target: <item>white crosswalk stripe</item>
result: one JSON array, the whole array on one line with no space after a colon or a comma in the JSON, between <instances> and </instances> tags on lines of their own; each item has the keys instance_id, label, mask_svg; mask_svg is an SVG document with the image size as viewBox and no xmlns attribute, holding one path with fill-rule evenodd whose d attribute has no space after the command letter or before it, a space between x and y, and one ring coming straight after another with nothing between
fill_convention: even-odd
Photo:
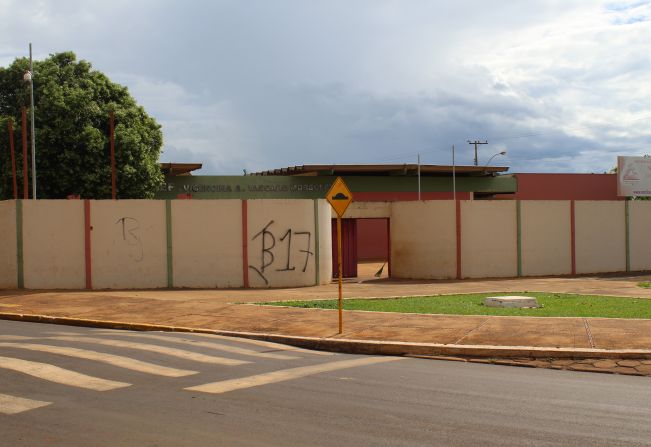
<instances>
[{"instance_id":1,"label":"white crosswalk stripe","mask_svg":"<svg viewBox=\"0 0 651 447\"><path fill-rule=\"evenodd\" d=\"M207 355L189 351L156 345L93 337L82 337L60 336L53 337L47 339L80 342L139 350L157 353L193 361L205 363L232 366L243 365L251 362L246 361Z\"/></svg>"},{"instance_id":2,"label":"white crosswalk stripe","mask_svg":"<svg viewBox=\"0 0 651 447\"><path fill-rule=\"evenodd\" d=\"M50 364L30 361L15 358L5 357L0 357L0 368L14 371L30 375L37 378L65 385L93 390L100 391L106 391L130 386L132 384L99 378L64 369Z\"/></svg>"},{"instance_id":3,"label":"white crosswalk stripe","mask_svg":"<svg viewBox=\"0 0 651 447\"><path fill-rule=\"evenodd\" d=\"M7 415L16 414L50 405L52 402L47 402L23 398L4 394L0 394L0 414L5 414Z\"/></svg>"},{"instance_id":4,"label":"white crosswalk stripe","mask_svg":"<svg viewBox=\"0 0 651 447\"><path fill-rule=\"evenodd\" d=\"M15 335L0 335L0 341L15 341L28 340L32 340L36 337L23 336Z\"/></svg>"},{"instance_id":5,"label":"white crosswalk stripe","mask_svg":"<svg viewBox=\"0 0 651 447\"><path fill-rule=\"evenodd\" d=\"M213 334L194 333L193 335L209 338L233 341L237 341L239 343L244 343L264 347L275 350L304 353L313 355L326 356L330 356L335 355L335 353L323 351L310 350L283 344L254 339L235 337L231 337Z\"/></svg>"},{"instance_id":6,"label":"white crosswalk stripe","mask_svg":"<svg viewBox=\"0 0 651 447\"><path fill-rule=\"evenodd\" d=\"M0 347L4 347L22 349L43 352L84 359L100 362L127 369L144 373L169 377L181 377L196 374L196 371L185 370L167 367L146 362L127 357L83 349L68 347L64 347L30 343L0 342Z\"/></svg>"},{"instance_id":7,"label":"white crosswalk stripe","mask_svg":"<svg viewBox=\"0 0 651 447\"><path fill-rule=\"evenodd\" d=\"M297 357L280 354L260 352L248 349L225 345L223 344L208 342L194 340L177 336L169 336L146 333L138 333L122 331L118 333L114 331L105 333L114 336L129 336L163 341L218 350L240 355L264 358L280 360L293 360Z\"/></svg>"},{"instance_id":8,"label":"white crosswalk stripe","mask_svg":"<svg viewBox=\"0 0 651 447\"><path fill-rule=\"evenodd\" d=\"M288 369L255 375L247 377L233 379L209 383L185 388L186 390L202 392L206 393L219 394L241 389L249 388L301 378L316 374L350 368L393 361L402 360L398 357L367 357L308 366Z\"/></svg>"}]
</instances>

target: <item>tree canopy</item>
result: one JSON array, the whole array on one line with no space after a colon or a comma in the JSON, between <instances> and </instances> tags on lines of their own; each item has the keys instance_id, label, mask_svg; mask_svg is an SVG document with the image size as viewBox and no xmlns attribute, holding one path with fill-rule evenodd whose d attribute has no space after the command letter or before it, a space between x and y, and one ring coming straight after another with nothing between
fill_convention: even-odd
<instances>
[{"instance_id":1,"label":"tree canopy","mask_svg":"<svg viewBox=\"0 0 651 447\"><path fill-rule=\"evenodd\" d=\"M64 52L52 55L43 61L34 61L34 87L36 150L37 199L65 198L70 195L78 195L83 198L102 199L111 197L111 173L109 131L109 111L115 113L115 138L118 198L152 198L163 180L158 163L162 145L161 126L137 104L125 87L110 81L106 75L93 69L90 63L84 60L77 61L74 52ZM19 57L8 67L0 67L0 199L12 198L8 127L7 121L10 117L13 121L20 198L22 196L22 174L21 111L22 106L29 107L29 84L22 79L29 66L29 59ZM28 173L31 192L31 169ZM30 127L28 114L27 133Z\"/></svg>"}]
</instances>

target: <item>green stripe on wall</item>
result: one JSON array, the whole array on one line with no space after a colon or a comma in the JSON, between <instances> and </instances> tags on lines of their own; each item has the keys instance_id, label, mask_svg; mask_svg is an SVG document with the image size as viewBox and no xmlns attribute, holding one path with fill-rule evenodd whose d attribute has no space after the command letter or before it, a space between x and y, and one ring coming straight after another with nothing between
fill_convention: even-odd
<instances>
[{"instance_id":1,"label":"green stripe on wall","mask_svg":"<svg viewBox=\"0 0 651 447\"><path fill-rule=\"evenodd\" d=\"M522 229L521 214L521 201L517 199L516 204L516 208L517 230L517 275L518 277L522 276L522 234L521 227Z\"/></svg>"},{"instance_id":2,"label":"green stripe on wall","mask_svg":"<svg viewBox=\"0 0 651 447\"><path fill-rule=\"evenodd\" d=\"M24 270L23 247L23 207L22 200L16 200L16 223L17 257L17 281L19 290L24 288Z\"/></svg>"},{"instance_id":3,"label":"green stripe on wall","mask_svg":"<svg viewBox=\"0 0 651 447\"><path fill-rule=\"evenodd\" d=\"M314 252L315 258L315 285L320 285L320 268L319 241L320 243L319 234L319 214L318 199L314 199L314 217L315 225L314 223L315 233L315 248Z\"/></svg>"},{"instance_id":4,"label":"green stripe on wall","mask_svg":"<svg viewBox=\"0 0 651 447\"><path fill-rule=\"evenodd\" d=\"M626 270L628 273L631 269L630 257L631 253L630 246L630 211L629 202L627 199L625 202L625 237L626 259Z\"/></svg>"},{"instance_id":5,"label":"green stripe on wall","mask_svg":"<svg viewBox=\"0 0 651 447\"><path fill-rule=\"evenodd\" d=\"M166 200L166 228L167 250L167 284L168 288L173 288L173 256L172 233L172 219L171 200Z\"/></svg>"}]
</instances>

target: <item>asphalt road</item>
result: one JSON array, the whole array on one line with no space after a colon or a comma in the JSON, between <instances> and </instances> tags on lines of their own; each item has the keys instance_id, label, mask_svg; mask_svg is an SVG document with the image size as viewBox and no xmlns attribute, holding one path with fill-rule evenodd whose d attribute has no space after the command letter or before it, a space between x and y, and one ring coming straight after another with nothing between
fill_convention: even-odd
<instances>
[{"instance_id":1,"label":"asphalt road","mask_svg":"<svg viewBox=\"0 0 651 447\"><path fill-rule=\"evenodd\" d=\"M551 445L578 446L651 445L651 381L646 378L415 359L316 353L279 345L185 333L143 333L0 321L0 446L212 446L408 446L425 445L458 446Z\"/></svg>"}]
</instances>

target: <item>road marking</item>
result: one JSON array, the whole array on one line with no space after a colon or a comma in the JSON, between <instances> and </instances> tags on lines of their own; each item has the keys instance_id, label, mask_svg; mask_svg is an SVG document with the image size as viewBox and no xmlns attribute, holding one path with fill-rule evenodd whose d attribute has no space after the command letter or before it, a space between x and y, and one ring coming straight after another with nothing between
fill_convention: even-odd
<instances>
[{"instance_id":1,"label":"road marking","mask_svg":"<svg viewBox=\"0 0 651 447\"><path fill-rule=\"evenodd\" d=\"M284 351L311 354L311 355L328 356L336 355L336 353L324 351L311 350L298 347L260 340L232 336L225 336L216 334L196 333L192 333L193 336L208 338L214 340L216 339L263 347L275 351ZM132 335L145 335L144 331L117 330L115 329L93 329L92 332L97 333L123 335L122 333ZM52 334L67 336L80 336L80 334L71 332L48 332ZM182 334L182 332L176 332L173 334ZM26 340L31 337L25 337ZM161 331L153 331L159 333Z\"/></svg>"},{"instance_id":2,"label":"road marking","mask_svg":"<svg viewBox=\"0 0 651 447\"><path fill-rule=\"evenodd\" d=\"M22 398L3 394L0 394L0 414L15 414L39 408L52 404L51 402L47 402Z\"/></svg>"},{"instance_id":3,"label":"road marking","mask_svg":"<svg viewBox=\"0 0 651 447\"><path fill-rule=\"evenodd\" d=\"M31 350L84 359L100 362L127 369L144 373L168 377L181 377L198 373L195 371L185 370L166 367L142 361L127 357L76 348L27 343L14 343L0 342L0 347L5 347Z\"/></svg>"},{"instance_id":4,"label":"road marking","mask_svg":"<svg viewBox=\"0 0 651 447\"><path fill-rule=\"evenodd\" d=\"M128 332L122 332L118 333L105 331L102 331L103 335L104 333L116 336L134 336L140 338L145 338L164 341L181 344L209 348L241 355L281 360L292 360L297 359L297 357L279 354L260 352L248 349L224 345L215 343L199 341L186 338L180 338L177 336L170 336Z\"/></svg>"},{"instance_id":5,"label":"road marking","mask_svg":"<svg viewBox=\"0 0 651 447\"><path fill-rule=\"evenodd\" d=\"M305 349L288 345L260 340L238 337L231 337L214 334L193 333L193 335L209 338L215 338L223 340L227 340L264 347L271 349L284 351L305 353L314 355L327 356L335 355L335 353L330 352Z\"/></svg>"},{"instance_id":6,"label":"road marking","mask_svg":"<svg viewBox=\"0 0 651 447\"><path fill-rule=\"evenodd\" d=\"M45 380L65 385L93 390L100 391L106 391L130 386L132 384L103 379L79 373L48 364L7 357L0 357L0 368L7 369L23 373Z\"/></svg>"},{"instance_id":7,"label":"road marking","mask_svg":"<svg viewBox=\"0 0 651 447\"><path fill-rule=\"evenodd\" d=\"M17 341L28 340L32 340L36 337L23 336L15 335L0 335L0 341Z\"/></svg>"},{"instance_id":8,"label":"road marking","mask_svg":"<svg viewBox=\"0 0 651 447\"><path fill-rule=\"evenodd\" d=\"M247 377L214 382L186 388L186 390L217 394L224 393L236 390L254 387L296 379L308 376L326 372L387 362L401 360L399 357L370 357L332 362L324 364L300 367L276 371Z\"/></svg>"},{"instance_id":9,"label":"road marking","mask_svg":"<svg viewBox=\"0 0 651 447\"><path fill-rule=\"evenodd\" d=\"M155 345L117 340L112 340L100 338L88 337L78 337L58 336L56 337L49 337L49 339L67 341L72 341L97 344L108 346L118 347L152 352L198 362L231 366L235 366L249 363L251 362L215 356L211 356L179 349L166 347Z\"/></svg>"}]
</instances>

